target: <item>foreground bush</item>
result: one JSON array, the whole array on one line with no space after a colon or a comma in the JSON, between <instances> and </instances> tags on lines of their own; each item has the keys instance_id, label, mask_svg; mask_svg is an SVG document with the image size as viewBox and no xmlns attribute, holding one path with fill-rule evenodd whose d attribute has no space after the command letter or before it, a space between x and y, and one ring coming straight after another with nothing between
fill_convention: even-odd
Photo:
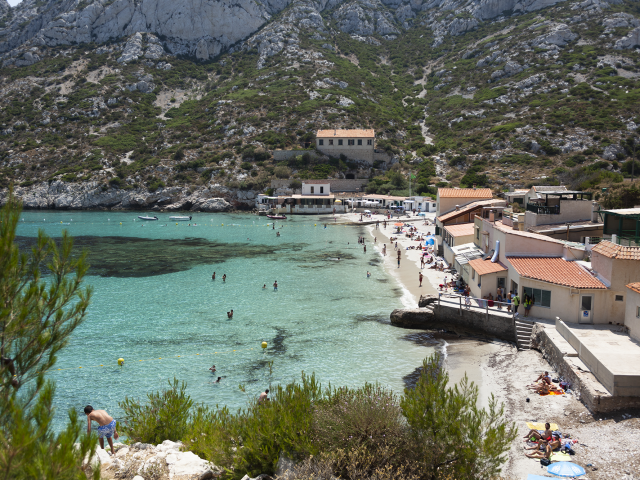
<instances>
[{"instance_id":1,"label":"foreground bush","mask_svg":"<svg viewBox=\"0 0 640 480\"><path fill-rule=\"evenodd\" d=\"M407 389L401 398L383 387L368 384L356 389L344 387L322 389L313 376L302 376L301 382L276 387L271 401L261 404L252 399L247 407L232 415L226 407L214 410L202 405L193 407L181 384L174 380L171 390L149 396L150 405L142 405L129 399L122 405L129 417L124 431L138 442L159 443L164 439L181 440L189 450L225 469L227 478L255 477L261 473L273 474L280 456L285 455L297 463L294 469L295 478L320 480L335 477L347 479L394 480L478 479L497 477L506 459L506 453L517 433L514 425L506 422L503 408L492 395L488 409L478 408L478 388L465 378L458 384L450 388L448 376L441 367L439 354L425 359L420 377L414 389ZM179 426L153 427L162 422L170 422L176 418ZM163 438L157 436L160 431L174 435ZM183 416L176 416L176 408L182 408Z\"/></svg>"}]
</instances>

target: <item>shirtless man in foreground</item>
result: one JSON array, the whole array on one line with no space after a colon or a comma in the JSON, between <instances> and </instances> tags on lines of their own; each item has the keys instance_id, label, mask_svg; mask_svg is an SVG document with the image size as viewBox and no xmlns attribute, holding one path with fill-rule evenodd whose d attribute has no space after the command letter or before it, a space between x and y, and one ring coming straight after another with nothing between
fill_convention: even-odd
<instances>
[{"instance_id":1,"label":"shirtless man in foreground","mask_svg":"<svg viewBox=\"0 0 640 480\"><path fill-rule=\"evenodd\" d=\"M95 410L91 405L87 405L84 409L84 411L87 416L88 424L87 433L91 435L91 422L96 421L99 425L97 430L99 439L100 447L104 450L104 437L106 437L110 446L112 455L115 455L112 438L112 435L116 440L120 437L116 429L116 420L111 417L105 410Z\"/></svg>"}]
</instances>

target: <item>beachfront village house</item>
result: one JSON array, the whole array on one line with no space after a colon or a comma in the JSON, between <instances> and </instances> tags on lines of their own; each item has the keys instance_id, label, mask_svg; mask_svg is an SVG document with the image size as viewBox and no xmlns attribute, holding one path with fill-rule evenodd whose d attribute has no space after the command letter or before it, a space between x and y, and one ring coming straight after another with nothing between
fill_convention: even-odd
<instances>
[{"instance_id":1,"label":"beachfront village house","mask_svg":"<svg viewBox=\"0 0 640 480\"><path fill-rule=\"evenodd\" d=\"M635 282L627 285L627 295L624 324L629 330L629 335L637 341L640 341L640 282Z\"/></svg>"},{"instance_id":2,"label":"beachfront village house","mask_svg":"<svg viewBox=\"0 0 640 480\"><path fill-rule=\"evenodd\" d=\"M500 221L495 221L477 216L475 220L474 244L486 255L484 260L468 262L472 268L470 286L472 296L482 298L490 291L495 298L498 285L519 294L522 301L527 293L535 299L531 312L532 317L554 320L557 316L567 323L599 324L624 324L625 314L626 284L640 281L640 247L621 246L604 240L591 250L591 262L585 261L587 251L584 244L551 238L540 234L516 230ZM487 262L501 264L501 268L487 266Z\"/></svg>"},{"instance_id":3,"label":"beachfront village house","mask_svg":"<svg viewBox=\"0 0 640 480\"><path fill-rule=\"evenodd\" d=\"M474 188L465 189L455 188L439 188L437 192L436 203L436 225L435 232L437 247L440 254L443 254L442 249L442 230L445 224L460 223L468 223L473 222L473 210L469 210L464 208L469 204L480 201L493 199L491 189L485 188L478 189ZM451 212L455 217L455 222L449 217L444 216ZM501 204L505 204L504 200L500 200ZM464 213L457 214L461 209Z\"/></svg>"},{"instance_id":4,"label":"beachfront village house","mask_svg":"<svg viewBox=\"0 0 640 480\"><path fill-rule=\"evenodd\" d=\"M344 212L344 205L341 200L336 200L335 195L331 193L331 185L329 180L302 180L301 194L297 194L278 196L274 209L278 214L306 214L339 213ZM272 201L271 197L264 196L267 201ZM260 195L258 201L265 201Z\"/></svg>"}]
</instances>

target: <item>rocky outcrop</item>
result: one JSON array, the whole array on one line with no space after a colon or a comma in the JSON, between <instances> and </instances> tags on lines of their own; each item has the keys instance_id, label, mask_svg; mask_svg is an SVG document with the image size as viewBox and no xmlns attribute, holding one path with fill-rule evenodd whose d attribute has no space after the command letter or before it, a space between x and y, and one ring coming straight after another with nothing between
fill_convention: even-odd
<instances>
[{"instance_id":1,"label":"rocky outcrop","mask_svg":"<svg viewBox=\"0 0 640 480\"><path fill-rule=\"evenodd\" d=\"M634 48L640 46L640 26L627 33L629 34L625 37L616 41L614 48L620 50L625 49L629 49Z\"/></svg>"},{"instance_id":2,"label":"rocky outcrop","mask_svg":"<svg viewBox=\"0 0 640 480\"><path fill-rule=\"evenodd\" d=\"M566 24L556 24L550 28L549 32L539 36L533 40L532 45L534 46L543 47L546 45L555 45L560 47L564 47L570 42L578 38L578 35L572 32Z\"/></svg>"},{"instance_id":3,"label":"rocky outcrop","mask_svg":"<svg viewBox=\"0 0 640 480\"><path fill-rule=\"evenodd\" d=\"M130 446L117 443L114 446L116 450L115 456L110 456L105 450L98 448L95 455L89 462L92 469L100 469L102 473L110 478L132 478L126 475L136 474L134 480L148 478L152 471L155 479L159 475L165 478L165 474L169 478L190 478L205 479L216 478L221 472L219 468L189 451L182 451L183 446L181 442L173 442L167 439L161 444L155 445L140 443L135 443Z\"/></svg>"},{"instance_id":4,"label":"rocky outcrop","mask_svg":"<svg viewBox=\"0 0 640 480\"><path fill-rule=\"evenodd\" d=\"M231 202L240 203L248 203L234 197L234 192L225 189L225 198L216 197L214 188L204 188L191 193L186 188L178 187L161 188L153 193L141 188L128 190L119 188L107 188L105 184L101 184L97 182L79 183L67 183L60 181L54 181L50 184L45 182L27 187L15 187L15 194L23 203L24 209L53 209L76 210L106 209L121 210L184 210L214 212L230 211L233 207ZM7 190L0 192L0 204L4 204L8 193Z\"/></svg>"},{"instance_id":5,"label":"rocky outcrop","mask_svg":"<svg viewBox=\"0 0 640 480\"><path fill-rule=\"evenodd\" d=\"M436 303L438 300L438 296L432 295L421 295L419 301L418 306L421 308L427 307L429 305Z\"/></svg>"},{"instance_id":6,"label":"rocky outcrop","mask_svg":"<svg viewBox=\"0 0 640 480\"><path fill-rule=\"evenodd\" d=\"M425 308L403 309L397 309L393 310L390 316L391 324L399 327L408 328L431 328L436 321L436 317L434 311L434 305L429 304Z\"/></svg>"}]
</instances>

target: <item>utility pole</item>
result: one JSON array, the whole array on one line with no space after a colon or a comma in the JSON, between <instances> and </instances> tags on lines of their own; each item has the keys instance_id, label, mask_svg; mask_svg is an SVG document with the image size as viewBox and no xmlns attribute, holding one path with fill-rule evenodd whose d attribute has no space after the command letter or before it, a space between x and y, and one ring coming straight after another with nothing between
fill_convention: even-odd
<instances>
[{"instance_id":1,"label":"utility pole","mask_svg":"<svg viewBox=\"0 0 640 480\"><path fill-rule=\"evenodd\" d=\"M636 138L634 138L633 141L633 150L632 167L632 171L631 173L632 177L631 182L633 185L634 179L634 169L636 160Z\"/></svg>"}]
</instances>

